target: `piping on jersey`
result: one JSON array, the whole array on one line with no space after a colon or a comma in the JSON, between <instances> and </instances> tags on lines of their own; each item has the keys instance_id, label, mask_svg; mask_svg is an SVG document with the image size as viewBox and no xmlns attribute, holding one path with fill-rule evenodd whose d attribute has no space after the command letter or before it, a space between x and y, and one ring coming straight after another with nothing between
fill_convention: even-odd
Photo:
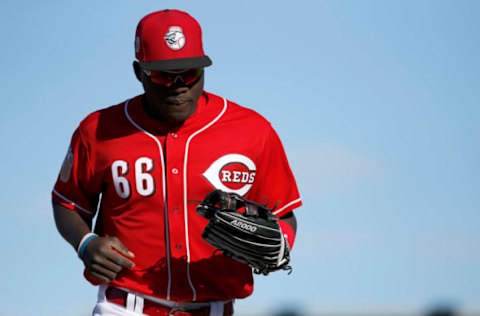
<instances>
[{"instance_id":1,"label":"piping on jersey","mask_svg":"<svg viewBox=\"0 0 480 316\"><path fill-rule=\"evenodd\" d=\"M165 226L166 246L166 252L167 266L168 276L167 295L166 299L170 300L171 283L172 279L171 274L170 249L169 230L169 224L168 209L166 193L166 186L165 161L161 143L157 138L139 125L132 119L128 112L128 106L130 99L125 102L124 112L127 118L133 126L145 134L149 137L154 140L157 145L159 150L162 168L162 189L164 205Z\"/></svg>"},{"instance_id":2,"label":"piping on jersey","mask_svg":"<svg viewBox=\"0 0 480 316\"><path fill-rule=\"evenodd\" d=\"M277 210L276 210L272 213L275 215L281 212L286 209L286 208L299 202L301 202L301 198L299 198L297 199L292 201L281 208Z\"/></svg>"},{"instance_id":3,"label":"piping on jersey","mask_svg":"<svg viewBox=\"0 0 480 316\"><path fill-rule=\"evenodd\" d=\"M76 208L77 208L82 211L90 215L94 214L93 213L93 212L84 208L70 200L64 196L54 189L53 188L53 192L62 199L66 202L72 205Z\"/></svg>"},{"instance_id":4,"label":"piping on jersey","mask_svg":"<svg viewBox=\"0 0 480 316\"><path fill-rule=\"evenodd\" d=\"M223 97L223 108L221 112L211 121L203 127L195 132L191 134L187 140L185 147L185 152L183 170L183 178L184 208L185 236L187 255L187 275L190 286L193 292L193 300L191 301L196 301L196 291L191 279L190 274L190 255L189 232L188 220L187 187L187 167L189 148L190 143L194 137L207 129L217 122L223 115L226 111L227 107L227 100Z\"/></svg>"}]
</instances>

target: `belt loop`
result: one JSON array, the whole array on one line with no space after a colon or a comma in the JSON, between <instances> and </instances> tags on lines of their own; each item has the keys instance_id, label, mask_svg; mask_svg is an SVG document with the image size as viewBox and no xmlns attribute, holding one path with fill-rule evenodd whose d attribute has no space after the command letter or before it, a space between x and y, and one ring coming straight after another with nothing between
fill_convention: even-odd
<instances>
[{"instance_id":1,"label":"belt loop","mask_svg":"<svg viewBox=\"0 0 480 316\"><path fill-rule=\"evenodd\" d=\"M126 305L127 306L125 306L128 311L135 311L135 301L136 295L133 294L129 292L127 294Z\"/></svg>"},{"instance_id":2,"label":"belt loop","mask_svg":"<svg viewBox=\"0 0 480 316\"><path fill-rule=\"evenodd\" d=\"M105 285L101 285L100 284L97 298L97 302L104 302L108 299L106 299L106 294L107 286Z\"/></svg>"},{"instance_id":3,"label":"belt loop","mask_svg":"<svg viewBox=\"0 0 480 316\"><path fill-rule=\"evenodd\" d=\"M135 296L135 306L134 310L136 313L143 314L144 304L144 298L142 296L136 295Z\"/></svg>"},{"instance_id":4,"label":"belt loop","mask_svg":"<svg viewBox=\"0 0 480 316\"><path fill-rule=\"evenodd\" d=\"M223 316L225 302L210 302L210 315L208 316Z\"/></svg>"}]
</instances>

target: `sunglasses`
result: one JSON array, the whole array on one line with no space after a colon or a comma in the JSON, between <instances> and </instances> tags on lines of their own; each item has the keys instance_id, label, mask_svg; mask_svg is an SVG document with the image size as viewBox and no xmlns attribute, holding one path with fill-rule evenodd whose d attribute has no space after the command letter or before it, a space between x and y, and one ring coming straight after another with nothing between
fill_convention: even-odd
<instances>
[{"instance_id":1,"label":"sunglasses","mask_svg":"<svg viewBox=\"0 0 480 316\"><path fill-rule=\"evenodd\" d=\"M177 86L191 86L199 80L203 72L203 68L197 68L179 72L174 72L152 71L143 69L144 73L150 78L150 80L156 84L168 87Z\"/></svg>"}]
</instances>

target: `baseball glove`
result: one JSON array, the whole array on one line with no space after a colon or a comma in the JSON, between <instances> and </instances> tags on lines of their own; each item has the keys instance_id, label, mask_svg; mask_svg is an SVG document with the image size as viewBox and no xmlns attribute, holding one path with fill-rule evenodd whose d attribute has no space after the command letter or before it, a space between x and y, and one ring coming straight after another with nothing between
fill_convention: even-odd
<instances>
[{"instance_id":1,"label":"baseball glove","mask_svg":"<svg viewBox=\"0 0 480 316\"><path fill-rule=\"evenodd\" d=\"M253 273L267 275L271 272L279 270L292 270L289 265L290 259L289 254L290 250L288 244L283 235L278 223L278 218L271 211L262 205L246 199L236 193L229 193L219 190L214 190L206 196L204 200L197 206L197 213L210 220L202 235L203 239L226 255L252 267Z\"/></svg>"}]
</instances>

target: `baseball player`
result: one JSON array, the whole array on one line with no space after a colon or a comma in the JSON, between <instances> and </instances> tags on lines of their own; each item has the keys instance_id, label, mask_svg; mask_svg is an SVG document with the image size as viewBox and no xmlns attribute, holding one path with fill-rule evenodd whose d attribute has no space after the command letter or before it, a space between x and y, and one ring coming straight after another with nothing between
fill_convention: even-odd
<instances>
[{"instance_id":1,"label":"baseball player","mask_svg":"<svg viewBox=\"0 0 480 316\"><path fill-rule=\"evenodd\" d=\"M136 29L134 72L144 89L144 94L90 114L81 122L73 134L68 151L52 193L55 222L60 233L74 248L85 266L84 275L89 282L100 287L93 315L233 315L234 299L247 297L253 293L253 274L250 266L219 251L201 237L209 220L196 213L196 207L209 193L216 190L261 203L273 211L289 249L293 246L296 229L296 221L292 211L302 203L280 139L268 121L255 112L217 95L204 91L204 71L212 62L203 49L201 28L197 21L187 13L175 9L152 12L141 19Z\"/></svg>"}]
</instances>

